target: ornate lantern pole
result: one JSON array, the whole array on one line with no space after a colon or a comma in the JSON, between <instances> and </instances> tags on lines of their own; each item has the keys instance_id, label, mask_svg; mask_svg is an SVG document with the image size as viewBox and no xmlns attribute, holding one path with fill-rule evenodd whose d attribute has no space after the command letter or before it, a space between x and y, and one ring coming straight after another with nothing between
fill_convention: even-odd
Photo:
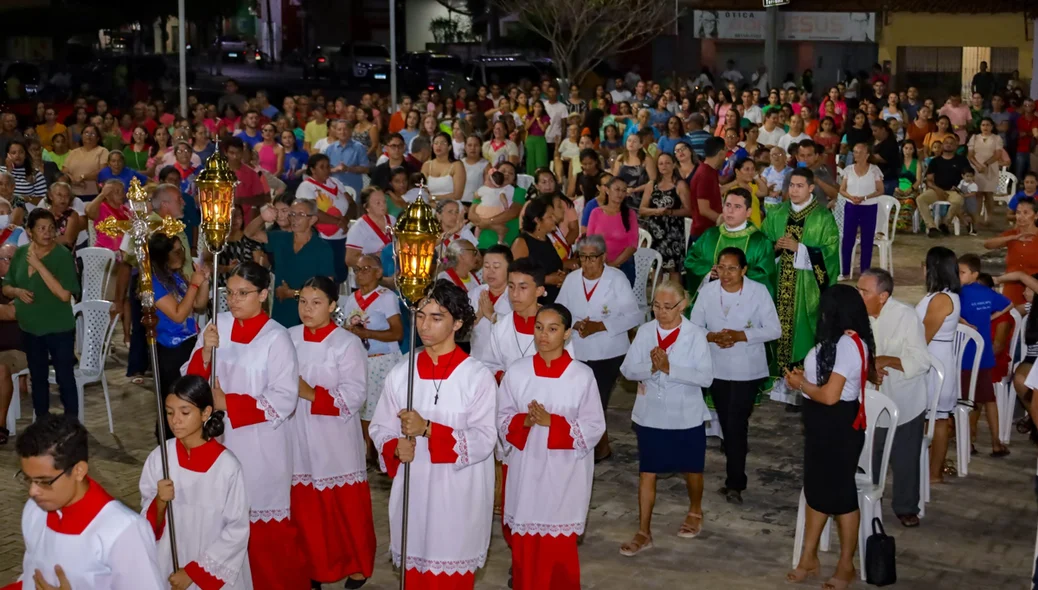
<instances>
[{"instance_id":1,"label":"ornate lantern pole","mask_svg":"<svg viewBox=\"0 0 1038 590\"><path fill-rule=\"evenodd\" d=\"M397 289L400 297L411 313L409 336L409 348L406 410L411 411L413 406L417 335L415 316L420 307L427 287L433 282L435 274L436 247L441 237L441 226L433 210L425 200L426 186L419 184L419 196L403 212L392 230ZM403 511L401 525L401 542L400 589L404 590L406 581L410 477L410 463L405 463L403 478Z\"/></svg>"},{"instance_id":2,"label":"ornate lantern pole","mask_svg":"<svg viewBox=\"0 0 1038 590\"><path fill-rule=\"evenodd\" d=\"M159 446L164 480L169 478L169 469L166 445L167 435L165 425L164 394L161 390L159 379L156 328L158 321L155 311L148 244L151 235L159 232L175 239L184 229L184 223L171 217L159 218L149 215L149 196L137 178L132 178L127 196L132 212L131 220L118 220L114 217L109 217L98 224L97 230L113 238L127 233L139 266L138 293L142 307L142 324L144 328L154 375L154 386L157 403L159 429L162 437ZM173 509L173 503L169 503L166 513L170 539L170 546L174 571L179 570Z\"/></svg>"},{"instance_id":3,"label":"ornate lantern pole","mask_svg":"<svg viewBox=\"0 0 1038 590\"><path fill-rule=\"evenodd\" d=\"M213 277L211 283L211 302L212 308L211 321L215 322L219 310L218 295L218 258L225 246L230 230L235 188L238 183L237 175L230 169L227 161L221 152L217 141L216 150L206 161L201 172L195 180L202 220L201 227L208 248L213 256ZM210 385L215 387L217 374L214 368L210 377ZM215 367L216 352L214 348L210 364Z\"/></svg>"}]
</instances>

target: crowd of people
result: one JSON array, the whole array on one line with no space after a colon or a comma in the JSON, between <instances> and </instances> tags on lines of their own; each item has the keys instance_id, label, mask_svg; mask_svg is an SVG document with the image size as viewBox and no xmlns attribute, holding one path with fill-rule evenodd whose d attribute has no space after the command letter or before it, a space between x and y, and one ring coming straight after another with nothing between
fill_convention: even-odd
<instances>
[{"instance_id":1,"label":"crowd of people","mask_svg":"<svg viewBox=\"0 0 1038 590\"><path fill-rule=\"evenodd\" d=\"M723 436L727 475L719 496L738 505L751 485L746 469L751 414L767 395L804 420L805 551L786 581L801 582L819 572L818 545L827 516L837 517L842 556L826 588L845 588L854 580L859 512L854 478L865 435L864 390L869 382L901 410L892 449L893 512L904 527L920 526L920 477L938 484L946 474L950 415L959 399L974 397L971 442L982 410L991 429L993 458L1010 453L998 437L994 384L1009 378L1029 409L1038 379L1038 314L1028 314L1038 280L1036 208L1038 123L1032 99L978 89L967 106L956 90L938 110L913 87L894 91L882 71L873 74L871 94L837 86L817 96L809 87L760 88L705 71L695 86L620 79L584 98L577 85L562 94L551 80L404 96L396 106L370 92L356 103L320 94L287 96L277 108L263 90L247 98L232 79L215 105L189 98L187 119L166 111L162 100L116 107L83 99L65 124L44 104L33 123L0 114L0 276L0 411L11 405L10 377L28 366L36 421L19 436L20 477L31 490L22 524L27 542L23 587L94 586L100 571L114 571L115 588L304 588L339 582L358 589L374 573L376 547L368 473L376 466L394 479L389 499L391 555L413 588L473 588L497 519L511 551L513 588L580 588L579 539L584 535L596 464L612 456L605 414L620 376L639 385L632 416L639 453L638 526L619 551L630 558L653 547L652 516L658 478L681 473L688 490L689 510L675 527L681 539L702 533L707 422L716 421ZM183 219L184 233L149 239L159 355L154 373L165 396L170 474L164 477L157 448L141 473L142 520L109 497L89 476L86 432L79 423L49 415L48 371L52 365L66 416L78 416L72 301L89 281L74 254L87 245L118 253L105 296L121 316L130 377L143 384L147 363L131 246L93 229L106 218L129 219L126 191L134 178L149 186L152 216ZM925 257L926 297L913 309L895 299L892 274L870 264L879 197L890 195L921 217L931 237L951 243L946 223L959 216L971 235L983 224L1003 224L993 199L1001 165L1014 165L1022 187L1008 204L1010 229L984 242L985 248L1008 248L1006 273L985 275L977 255L934 246ZM413 316L398 300L389 226L417 198L433 205L442 227L434 280ZM238 178L230 237L216 269L200 235L195 178L218 148ZM653 293L635 268L636 253L649 242L661 261L661 281ZM952 345L958 324L974 327L985 344L980 352L967 348L960 367ZM412 409L408 409L407 329L413 321L419 338ZM929 473L921 473L918 459L930 407L937 408ZM1009 350L1013 307L1025 318L1026 357ZM227 311L201 322L215 280ZM174 572L165 517L174 510L180 567ZM53 550L53 534L78 535L74 555ZM861 244L857 288L846 284L856 240ZM410 510L406 563L400 563L402 511ZM404 500L402 464L420 495ZM80 534L94 520L105 532L95 538Z\"/></svg>"}]
</instances>

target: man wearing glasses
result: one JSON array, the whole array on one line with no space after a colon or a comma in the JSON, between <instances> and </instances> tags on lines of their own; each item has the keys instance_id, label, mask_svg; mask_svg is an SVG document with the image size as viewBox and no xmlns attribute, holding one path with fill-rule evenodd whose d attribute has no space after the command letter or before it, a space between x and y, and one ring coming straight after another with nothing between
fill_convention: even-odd
<instances>
[{"instance_id":1,"label":"man wearing glasses","mask_svg":"<svg viewBox=\"0 0 1038 590\"><path fill-rule=\"evenodd\" d=\"M26 503L22 517L22 534L26 546L20 579L2 590L66 590L74 588L108 588L112 590L166 590L170 583L162 578L157 565L155 537L148 522L138 514L113 498L88 475L88 435L86 429L72 417L47 414L39 418L22 433L16 443L21 469L15 477L26 486L31 501Z\"/></svg>"},{"instance_id":2,"label":"man wearing glasses","mask_svg":"<svg viewBox=\"0 0 1038 590\"><path fill-rule=\"evenodd\" d=\"M398 133L390 134L386 147L386 159L380 158L380 162L374 168L371 174L371 184L378 186L385 190L389 190L392 172L395 168L403 166L407 170L409 175L421 170L421 162L409 155L405 155L405 142L403 136Z\"/></svg>"}]
</instances>

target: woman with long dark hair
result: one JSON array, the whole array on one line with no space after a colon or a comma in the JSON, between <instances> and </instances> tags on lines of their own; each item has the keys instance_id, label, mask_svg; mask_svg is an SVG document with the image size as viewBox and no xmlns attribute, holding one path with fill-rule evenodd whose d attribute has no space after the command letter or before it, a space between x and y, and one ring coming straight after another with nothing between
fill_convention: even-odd
<instances>
[{"instance_id":1,"label":"woman with long dark hair","mask_svg":"<svg viewBox=\"0 0 1038 590\"><path fill-rule=\"evenodd\" d=\"M622 271L633 285L635 273L633 255L638 245L638 223L637 214L629 206L627 202L628 183L622 178L614 177L606 191L606 198L589 216L586 235L599 235L604 239L606 246L606 263Z\"/></svg>"},{"instance_id":2,"label":"woman with long dark hair","mask_svg":"<svg viewBox=\"0 0 1038 590\"><path fill-rule=\"evenodd\" d=\"M876 379L873 334L864 301L855 288L848 285L835 285L824 291L820 300L816 335L817 345L806 355L804 368L786 372L786 385L804 394L804 493L806 500L805 512L804 549L799 563L786 577L788 582L800 582L819 572L818 548L820 537L830 515L834 516L838 526L841 552L835 573L825 587L844 588L856 578L853 560L858 541L860 515L855 478L859 458L865 439L864 396L866 381Z\"/></svg>"},{"instance_id":3,"label":"woman with long dark hair","mask_svg":"<svg viewBox=\"0 0 1038 590\"><path fill-rule=\"evenodd\" d=\"M245 487L251 509L250 516L248 553L252 578L268 588L305 588L307 583L306 564L296 527L290 520L290 497L293 474L292 427L286 422L296 409L299 392L299 375L295 348L287 330L262 311L272 284L269 270L249 261L232 271L227 287L228 312L221 312L205 329L196 343L191 359L182 369L187 374L208 378L215 372L217 385L213 390L213 409L226 411L224 443L241 462ZM212 353L218 346L219 354Z\"/></svg>"},{"instance_id":4,"label":"woman with long dark hair","mask_svg":"<svg viewBox=\"0 0 1038 590\"><path fill-rule=\"evenodd\" d=\"M165 397L165 416L169 424L170 440L164 441L169 459L169 477L163 477L161 451L157 447L149 454L140 477L142 513L151 525L158 540L156 554L160 573L168 577L172 588L224 588L228 590L244 590L254 588L246 549L249 544L250 512L242 466L238 459L216 439L224 434L224 411L216 410L213 392L205 379L191 374L176 380ZM175 495L177 505L174 518L180 569L174 572L170 549L170 536L166 529L166 512Z\"/></svg>"},{"instance_id":5,"label":"woman with long dark hair","mask_svg":"<svg viewBox=\"0 0 1038 590\"><path fill-rule=\"evenodd\" d=\"M925 335L931 357L938 360L949 372L958 367L954 346L956 330L959 323L961 311L959 293L961 288L956 254L946 247L933 247L927 253L925 264L925 281L927 293L916 307L916 313L923 322ZM930 452L930 479L933 484L943 480L944 461L947 453L949 434L949 417L956 404L959 394L957 380L946 376L939 392L930 384L929 399L938 396L937 412Z\"/></svg>"},{"instance_id":6,"label":"woman with long dark hair","mask_svg":"<svg viewBox=\"0 0 1038 590\"><path fill-rule=\"evenodd\" d=\"M647 185L643 192L638 213L640 218L653 238L653 244L663 257L663 270L671 275L672 280L677 281L685 260L686 250L684 224L684 218L691 217L692 207L688 185L680 177L675 156L670 153L662 152L657 157L658 176L654 184Z\"/></svg>"},{"instance_id":7,"label":"woman with long dark hair","mask_svg":"<svg viewBox=\"0 0 1038 590\"><path fill-rule=\"evenodd\" d=\"M0 174L5 173L11 174L15 180L15 197L23 199L32 199L33 203L46 196L47 184L42 171L42 161L39 165L39 170L34 164L33 160L30 156L26 142L20 139L8 140L4 163L0 168Z\"/></svg>"},{"instance_id":8,"label":"woman with long dark hair","mask_svg":"<svg viewBox=\"0 0 1038 590\"><path fill-rule=\"evenodd\" d=\"M550 237L556 226L556 220L554 215L552 194L536 198L528 203L523 214L522 232L511 246L512 254L514 259L530 257L538 262L545 272L545 294L542 300L545 303L551 303L555 301L562 283L566 276L562 260Z\"/></svg>"}]
</instances>

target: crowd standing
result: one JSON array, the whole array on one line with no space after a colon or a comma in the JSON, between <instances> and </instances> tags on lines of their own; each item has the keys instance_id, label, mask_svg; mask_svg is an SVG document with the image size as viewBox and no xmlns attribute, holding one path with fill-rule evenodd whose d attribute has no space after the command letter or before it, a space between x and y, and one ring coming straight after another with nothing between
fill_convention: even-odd
<instances>
[{"instance_id":1,"label":"crowd standing","mask_svg":"<svg viewBox=\"0 0 1038 590\"><path fill-rule=\"evenodd\" d=\"M473 588L497 515L512 555L512 588L580 588L579 538L584 534L596 463L612 456L605 414L620 375L640 388L631 417L639 450L638 527L618 551L629 558L653 548L652 515L658 478L680 473L688 489L689 509L675 530L692 540L703 531L706 424L715 420L723 434L727 473L720 497L740 505L752 482L745 472L752 411L768 396L804 422L805 548L786 581L801 582L819 572L818 545L827 516L837 517L841 558L826 588L846 588L853 580L859 516L854 478L865 435L865 387L870 383L901 409L892 449L893 512L904 527L920 526L920 477L938 484L946 474L951 411L976 380L972 439L982 410L992 431L991 456L1004 457L992 384L1008 377L1029 408L1037 385L1038 315L1028 313L1038 282L1035 198L1038 192L1038 119L1018 84L1001 91L977 78L967 104L957 89L937 103L913 86L895 89L880 67L827 89L815 88L809 72L774 89L761 68L748 85L731 62L723 73L662 84L632 72L584 97L577 85L563 93L550 78L401 97L398 105L371 91L354 103L316 91L271 104L266 91L247 98L232 79L215 105L190 96L186 119L167 111L161 99L121 105L79 98L66 122L44 104L31 122L0 113L0 276L0 410L9 411L11 376L28 367L36 422L19 437L20 477L31 489L22 522L27 545L22 585L94 587L102 570L114 572L114 588L300 588L340 582L357 589L371 576L377 559L368 471L374 466L394 478L389 501L392 558L414 588ZM106 298L123 317L123 342L131 352L126 374L142 384L147 370L132 247L93 229L106 218L129 219L126 191L133 178L148 186L152 216L183 219L185 232L150 239L159 353L155 371L165 398L171 474L163 478L155 449L141 474L142 521L89 478L86 432L78 422L49 415L48 372L52 365L66 416L79 416L71 303L87 280L74 255L88 245L116 253ZM1015 172L1021 190L1008 201L1008 228L983 246L1008 249L1006 274L986 276L976 255L937 245L925 257L926 296L914 310L893 298L894 278L871 264L880 197L897 198L903 214L889 222L907 230L917 213L929 237L948 243L953 219L974 236L979 227L1004 223L994 201L1003 166ZM390 226L419 197L433 205L442 225L435 281L413 315L396 300ZM215 270L199 233L196 176L218 149L238 179L227 254ZM973 376L975 350L967 350L960 369L951 344L960 323L976 328L984 344ZM403 463L422 497L411 496L407 561L400 563ZM649 244L660 257L662 280L652 294L638 269L638 253ZM419 337L413 409L407 410L407 326L414 322ZM929 407L937 408L929 473L920 473L919 456ZM1025 317L1025 359L1007 349L1014 307ZM164 516L174 501L181 568L173 572ZM228 310L199 323L214 279ZM55 553L46 539L69 534L80 551ZM860 252L857 288L847 285L856 242ZM80 534L94 520L105 532L96 538ZM962 370L962 392L947 375Z\"/></svg>"}]
</instances>

